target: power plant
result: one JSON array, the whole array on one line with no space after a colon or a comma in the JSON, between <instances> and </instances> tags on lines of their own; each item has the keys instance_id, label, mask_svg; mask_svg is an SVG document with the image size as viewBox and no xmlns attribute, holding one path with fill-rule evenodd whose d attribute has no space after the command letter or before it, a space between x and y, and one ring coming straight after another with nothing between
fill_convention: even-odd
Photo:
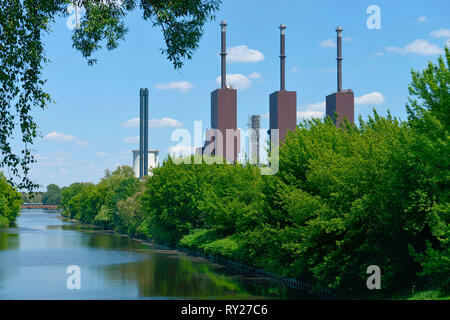
<instances>
[{"instance_id":1,"label":"power plant","mask_svg":"<svg viewBox=\"0 0 450 320\"><path fill-rule=\"evenodd\" d=\"M211 155L219 156L225 159L227 163L233 164L237 162L240 146L240 132L237 126L237 90L227 85L226 70L226 58L227 54L226 41L227 22L221 21L221 87L211 92L211 129L206 131L206 137L203 147L196 148L195 153L202 155ZM297 91L286 91L285 66L286 54L285 50L286 26L282 24L279 26L280 32L280 89L269 95L269 128L268 132L271 143L281 144L285 141L286 135L289 131L295 131L297 124ZM345 117L350 123L354 124L354 92L350 89L342 90L342 27L337 27L337 91L326 97L326 116L332 118L338 127ZM133 165L137 176L141 178L148 175L149 169L158 166L158 150L148 150L148 89L140 89L140 150L133 150ZM251 115L249 119L250 135L250 154L252 163L259 164L260 160L260 115ZM334 119L336 113L338 117Z\"/></svg>"},{"instance_id":2,"label":"power plant","mask_svg":"<svg viewBox=\"0 0 450 320\"><path fill-rule=\"evenodd\" d=\"M159 158L159 151L155 150L148 150L147 156L148 156L148 174L150 177L153 173L149 170L158 166ZM132 150L133 158L133 168L135 175L135 177L139 178L143 178L140 176L141 172L140 169L142 168L141 165L140 161L141 157L141 151L139 150Z\"/></svg>"},{"instance_id":3,"label":"power plant","mask_svg":"<svg viewBox=\"0 0 450 320\"><path fill-rule=\"evenodd\" d=\"M227 23L223 20L220 25L221 29L221 88L214 90L211 94L211 130L208 129L205 144L203 151L204 154L219 156L225 159L229 163L236 163L240 146L240 134L237 128L237 90L226 84L226 29Z\"/></svg>"},{"instance_id":4,"label":"power plant","mask_svg":"<svg viewBox=\"0 0 450 320\"><path fill-rule=\"evenodd\" d=\"M249 121L248 125L250 130L250 143L249 147L250 151L250 162L253 164L259 164L260 162L260 115L252 115L249 117Z\"/></svg>"},{"instance_id":5,"label":"power plant","mask_svg":"<svg viewBox=\"0 0 450 320\"><path fill-rule=\"evenodd\" d=\"M269 132L271 141L279 141L280 143L284 142L284 139L287 132L295 130L297 123L297 106L296 108L297 95L295 91L286 91L285 86L285 61L286 57L285 52L285 35L286 25L280 25L280 90L270 94L269 105L270 103L270 130ZM278 137L273 137L274 134L278 134ZM274 129L278 129L277 133Z\"/></svg>"},{"instance_id":6,"label":"power plant","mask_svg":"<svg viewBox=\"0 0 450 320\"><path fill-rule=\"evenodd\" d=\"M334 121L335 113L339 114L335 122L338 127L345 117L350 123L354 124L354 93L351 89L343 90L342 87L342 59L343 61L342 52L342 34L343 28L338 26L336 30L337 34L337 92L327 96L326 99L326 116L331 117Z\"/></svg>"},{"instance_id":7,"label":"power plant","mask_svg":"<svg viewBox=\"0 0 450 320\"><path fill-rule=\"evenodd\" d=\"M154 168L158 165L158 157L159 151L155 150L148 150L148 133L149 119L148 115L149 105L149 92L148 88L140 88L140 125L139 150L133 150L133 167L136 177L142 178L149 175L149 169Z\"/></svg>"}]
</instances>

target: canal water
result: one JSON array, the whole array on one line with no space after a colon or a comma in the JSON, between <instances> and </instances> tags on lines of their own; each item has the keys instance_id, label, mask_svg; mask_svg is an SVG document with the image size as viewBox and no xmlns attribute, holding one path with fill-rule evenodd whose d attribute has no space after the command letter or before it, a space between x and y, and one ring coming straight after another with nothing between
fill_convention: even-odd
<instances>
[{"instance_id":1,"label":"canal water","mask_svg":"<svg viewBox=\"0 0 450 320\"><path fill-rule=\"evenodd\" d=\"M58 211L39 209L24 209L18 218L16 228L0 229L0 299L308 299L308 295L258 276L245 274L241 271L174 250L133 240L128 237L106 233L93 227L63 220ZM67 280L71 275L66 272L68 267L76 264L80 269L80 289L67 289Z\"/></svg>"}]
</instances>

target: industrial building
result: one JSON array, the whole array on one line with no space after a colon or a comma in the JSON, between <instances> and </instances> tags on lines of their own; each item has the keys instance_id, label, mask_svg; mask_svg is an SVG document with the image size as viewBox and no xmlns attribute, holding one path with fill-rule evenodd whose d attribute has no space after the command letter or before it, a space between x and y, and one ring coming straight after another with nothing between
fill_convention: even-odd
<instances>
[{"instance_id":1,"label":"industrial building","mask_svg":"<svg viewBox=\"0 0 450 320\"><path fill-rule=\"evenodd\" d=\"M237 126L237 90L227 85L226 72L226 32L227 22L221 21L221 87L211 92L211 129L207 130L204 146L195 149L195 155L213 155L220 156L226 159L227 163L237 163L240 146L240 132ZM285 70L286 53L285 48L286 26L282 24L279 26L280 32L280 90L271 93L269 97L269 128L268 132L272 147L283 143L288 132L297 129L297 91L286 91ZM354 124L354 92L350 89L342 90L342 27L337 27L337 91L326 97L326 116L333 118L337 127L345 117L350 123ZM148 103L148 89L141 89L141 147L139 157L139 176L147 175L149 166L148 155L155 151L148 151ZM251 115L249 119L249 126L252 130L250 136L250 155L252 163L260 164L260 115ZM151 159L157 159L157 150L155 156ZM336 113L338 117L334 119ZM158 162L154 160L153 164Z\"/></svg>"},{"instance_id":2,"label":"industrial building","mask_svg":"<svg viewBox=\"0 0 450 320\"><path fill-rule=\"evenodd\" d=\"M286 91L285 86L285 61L286 57L285 52L285 33L286 25L280 25L280 90L270 94L269 105L270 103L270 129L269 134L271 141L279 141L279 144L283 142L288 131L292 131L296 129L297 121L297 93L294 91ZM274 135L278 135L278 137L274 137Z\"/></svg>"},{"instance_id":3,"label":"industrial building","mask_svg":"<svg viewBox=\"0 0 450 320\"><path fill-rule=\"evenodd\" d=\"M249 144L250 154L249 152L250 158L250 163L255 164L259 164L260 162L260 120L261 116L259 115L252 115L249 117L249 121L248 125L250 130L250 139Z\"/></svg>"},{"instance_id":4,"label":"industrial building","mask_svg":"<svg viewBox=\"0 0 450 320\"><path fill-rule=\"evenodd\" d=\"M229 163L236 163L237 161L240 145L240 133L237 127L237 90L226 84L226 22L222 21L220 25L221 29L221 88L214 90L211 94L211 129L206 132L206 138L205 145L202 150L203 154L213 155L223 157Z\"/></svg>"},{"instance_id":5,"label":"industrial building","mask_svg":"<svg viewBox=\"0 0 450 320\"><path fill-rule=\"evenodd\" d=\"M152 176L152 172L151 169L155 168L158 166L159 160L158 155L159 157L159 151L155 150L148 150L148 162L147 171L149 176ZM140 150L132 150L133 158L133 168L135 175L135 177L140 177L141 161L140 163L141 158L140 154L141 154Z\"/></svg>"},{"instance_id":6,"label":"industrial building","mask_svg":"<svg viewBox=\"0 0 450 320\"><path fill-rule=\"evenodd\" d=\"M149 92L148 88L140 88L140 129L139 150L133 150L133 167L135 174L135 176L141 179L145 176L151 175L151 169L158 166L158 157L159 151L155 150L148 150L148 136L149 118L148 114L149 110Z\"/></svg>"},{"instance_id":7,"label":"industrial building","mask_svg":"<svg viewBox=\"0 0 450 320\"><path fill-rule=\"evenodd\" d=\"M342 34L343 28L338 26L336 30L337 34L337 92L327 96L326 99L326 116L332 118L335 122L338 127L345 117L350 123L354 124L354 93L351 89L343 90L342 87L342 59L343 61L342 52ZM337 119L334 119L335 113L338 115Z\"/></svg>"}]
</instances>

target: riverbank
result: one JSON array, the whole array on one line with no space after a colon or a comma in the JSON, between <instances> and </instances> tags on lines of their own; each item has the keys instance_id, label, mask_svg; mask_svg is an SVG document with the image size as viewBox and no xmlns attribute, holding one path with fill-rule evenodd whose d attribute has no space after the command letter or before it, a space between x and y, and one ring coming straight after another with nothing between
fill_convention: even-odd
<instances>
[{"instance_id":1,"label":"riverbank","mask_svg":"<svg viewBox=\"0 0 450 320\"><path fill-rule=\"evenodd\" d=\"M202 250L179 246L171 246L167 244L143 237L131 236L127 234L108 229L104 229L94 224L87 224L75 219L69 219L62 216L63 221L80 224L83 226L93 228L102 233L110 235L115 235L125 237L150 247L156 245L161 248L167 250L176 250L191 256L204 258L211 262L226 266L249 275L253 275L266 278L285 286L311 294L318 299L325 300L342 300L355 299L347 295L330 290L324 289L314 289L310 284L294 279L281 276L250 265L231 260L223 256L206 254ZM425 290L417 292L391 296L391 300L450 300L450 296L443 294L438 290ZM380 296L379 299L386 299L386 297Z\"/></svg>"},{"instance_id":2,"label":"riverbank","mask_svg":"<svg viewBox=\"0 0 450 320\"><path fill-rule=\"evenodd\" d=\"M43 209L56 210L58 209L58 205L53 205L35 204L22 204L21 207L21 209Z\"/></svg>"},{"instance_id":3,"label":"riverbank","mask_svg":"<svg viewBox=\"0 0 450 320\"><path fill-rule=\"evenodd\" d=\"M62 300L93 299L97 300L150 299L218 299L223 300L312 299L311 296L256 275L242 272L227 266L158 245L134 241L128 236L118 236L95 227L80 223L69 223L52 211L39 209L26 209L18 216L16 228L0 229L0 299L7 299L53 299ZM66 272L68 267L73 265L79 266L81 278L81 290L71 290L65 287L69 276Z\"/></svg>"},{"instance_id":4,"label":"riverbank","mask_svg":"<svg viewBox=\"0 0 450 320\"><path fill-rule=\"evenodd\" d=\"M152 239L144 237L131 236L127 234L118 232L110 229L105 229L97 225L84 223L81 221L74 219L69 219L61 216L62 220L73 223L77 223L83 226L94 229L98 232L105 234L126 237L132 240L147 246L152 246L156 245L162 249L171 250L175 250L186 254L190 256L203 258L211 262L226 266L251 277L256 276L305 293L312 296L313 299L328 300L334 300L351 299L351 298L342 294L329 290L324 289L320 290L315 290L310 284L291 278L284 277L280 275L269 272L251 265L244 264L237 261L234 261L220 255L216 255L206 254L198 248L192 248L184 247L179 245L175 246Z\"/></svg>"}]
</instances>

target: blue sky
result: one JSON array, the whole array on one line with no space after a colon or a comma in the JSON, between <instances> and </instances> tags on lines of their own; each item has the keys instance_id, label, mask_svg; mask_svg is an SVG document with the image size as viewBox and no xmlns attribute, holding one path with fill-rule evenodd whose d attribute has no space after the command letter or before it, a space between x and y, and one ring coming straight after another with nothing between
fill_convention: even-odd
<instances>
[{"instance_id":1,"label":"blue sky","mask_svg":"<svg viewBox=\"0 0 450 320\"><path fill-rule=\"evenodd\" d=\"M178 142L171 140L171 134L177 127L193 131L194 121L203 121L203 130L210 126L210 92L218 87L216 80L220 72L220 20L227 20L228 73L232 75L229 80L238 90L238 126L246 129L249 114L267 115L269 107L269 94L279 89L279 24L286 24L286 89L297 91L298 121L305 117L322 115L325 96L336 90L336 26L343 25L343 87L353 89L356 99L355 119L360 115L366 118L374 107L383 115L389 109L394 116L404 119L411 69L422 70L429 61L435 61L450 37L450 2L446 0L420 1L366 1L362 0L312 1L224 0L216 20L207 24L204 35L192 60L188 60L180 71L176 71L160 52L163 42L160 30L143 21L139 9L127 17L129 32L125 40L115 51L103 50L97 54L98 64L91 67L71 45L71 30L66 27L66 19L58 19L52 26L52 33L45 37L47 55L51 62L45 67L45 75L48 80L46 87L55 102L44 111L34 111L42 138L37 139L33 147L38 161L33 167L30 177L43 186L53 183L64 186L77 181L97 182L103 175L106 168L113 169L119 165L132 165L131 149L137 149L139 128L133 125L139 114L139 89L146 86L150 91L150 148L160 150L160 163ZM366 22L370 15L366 11L370 5L378 5L381 11L381 29L368 29ZM268 128L268 119L263 119L261 127Z\"/></svg>"}]
</instances>

